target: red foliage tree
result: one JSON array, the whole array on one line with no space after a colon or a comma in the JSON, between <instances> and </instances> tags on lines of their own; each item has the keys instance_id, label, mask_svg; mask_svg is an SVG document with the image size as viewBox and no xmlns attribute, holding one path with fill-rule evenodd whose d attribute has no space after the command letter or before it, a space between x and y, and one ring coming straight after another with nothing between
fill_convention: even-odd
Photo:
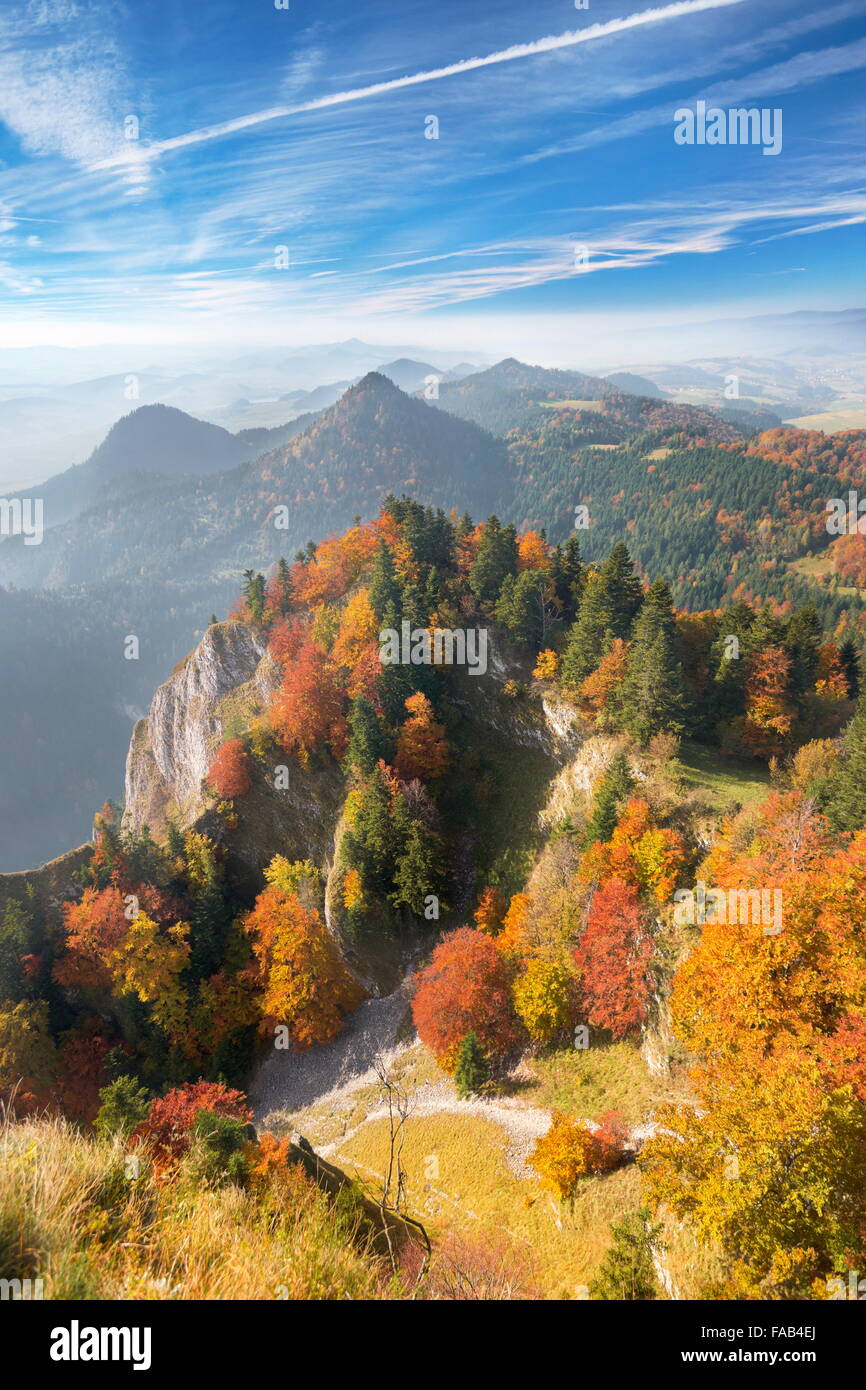
<instances>
[{"instance_id":1,"label":"red foliage tree","mask_svg":"<svg viewBox=\"0 0 866 1390\"><path fill-rule=\"evenodd\" d=\"M97 1034L78 1034L69 1036L61 1045L58 1055L59 1061L56 1090L58 1102L65 1114L71 1118L89 1124L94 1122L99 1109L99 1091L107 1082L103 1060L110 1046L107 1039Z\"/></svg>"},{"instance_id":2,"label":"red foliage tree","mask_svg":"<svg viewBox=\"0 0 866 1390\"><path fill-rule=\"evenodd\" d=\"M134 1132L149 1142L157 1156L163 1158L181 1156L189 1146L191 1129L199 1111L205 1110L249 1122L253 1114L242 1091L229 1088L222 1084L200 1080L194 1083L187 1083L152 1101L147 1120Z\"/></svg>"},{"instance_id":3,"label":"red foliage tree","mask_svg":"<svg viewBox=\"0 0 866 1390\"><path fill-rule=\"evenodd\" d=\"M454 1067L460 1043L467 1033L474 1032L482 1046L492 1057L504 1056L514 1049L525 1037L514 1011L511 994L511 968L493 940L472 928L461 928L447 935L435 949L429 965L416 976L412 1007L413 1017L420 1038L446 1067Z\"/></svg>"},{"instance_id":4,"label":"red foliage tree","mask_svg":"<svg viewBox=\"0 0 866 1390\"><path fill-rule=\"evenodd\" d=\"M344 697L338 670L324 649L316 642L306 639L299 649L292 665L287 667L282 684L270 708L270 719L276 737L286 752L297 754L303 764L308 763L312 752L327 742L336 756L341 756L346 746L347 728L344 713Z\"/></svg>"},{"instance_id":5,"label":"red foliage tree","mask_svg":"<svg viewBox=\"0 0 866 1390\"><path fill-rule=\"evenodd\" d=\"M234 738L223 743L218 749L211 762L206 778L209 788L223 800L230 800L247 794L252 787L251 762L242 738Z\"/></svg>"},{"instance_id":6,"label":"red foliage tree","mask_svg":"<svg viewBox=\"0 0 866 1390\"><path fill-rule=\"evenodd\" d=\"M595 893L581 940L574 952L574 958L581 975L580 988L590 1024L609 1030L615 1038L620 1039L639 1028L646 1018L650 993L648 970L652 954L652 945L646 932L644 911L635 887L615 877L600 886Z\"/></svg>"}]
</instances>

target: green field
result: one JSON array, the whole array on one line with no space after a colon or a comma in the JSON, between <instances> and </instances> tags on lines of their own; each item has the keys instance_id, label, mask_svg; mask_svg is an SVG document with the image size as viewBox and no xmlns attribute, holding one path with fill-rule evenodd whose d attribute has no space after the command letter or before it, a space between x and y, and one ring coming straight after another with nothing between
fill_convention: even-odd
<instances>
[{"instance_id":1,"label":"green field","mask_svg":"<svg viewBox=\"0 0 866 1390\"><path fill-rule=\"evenodd\" d=\"M725 813L737 804L745 806L763 798L770 789L769 771L762 762L727 757L715 750L684 740L680 749L678 760L682 768L683 779L687 785L705 791L718 811Z\"/></svg>"}]
</instances>

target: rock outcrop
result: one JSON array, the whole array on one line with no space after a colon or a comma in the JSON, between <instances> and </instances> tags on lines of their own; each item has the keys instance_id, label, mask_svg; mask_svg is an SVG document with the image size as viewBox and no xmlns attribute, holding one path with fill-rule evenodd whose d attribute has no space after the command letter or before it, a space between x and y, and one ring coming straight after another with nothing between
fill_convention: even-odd
<instances>
[{"instance_id":1,"label":"rock outcrop","mask_svg":"<svg viewBox=\"0 0 866 1390\"><path fill-rule=\"evenodd\" d=\"M124 828L137 831L147 824L156 836L164 834L169 817L186 826L194 822L209 806L202 784L215 750L227 735L227 726L232 717L253 713L256 706L264 703L276 685L277 673L262 638L245 624L224 621L208 628L198 645L154 695L149 715L135 725L127 759Z\"/></svg>"}]
</instances>

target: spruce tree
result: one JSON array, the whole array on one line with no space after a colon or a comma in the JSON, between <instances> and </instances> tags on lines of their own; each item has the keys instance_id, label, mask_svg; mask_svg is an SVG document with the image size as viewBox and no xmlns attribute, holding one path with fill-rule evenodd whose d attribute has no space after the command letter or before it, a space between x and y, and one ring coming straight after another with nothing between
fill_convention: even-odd
<instances>
[{"instance_id":1,"label":"spruce tree","mask_svg":"<svg viewBox=\"0 0 866 1390\"><path fill-rule=\"evenodd\" d=\"M380 759L388 759L389 742L381 721L371 703L365 697L358 697L351 705L348 721L350 734L346 757L346 765L364 776L371 774Z\"/></svg>"},{"instance_id":2,"label":"spruce tree","mask_svg":"<svg viewBox=\"0 0 866 1390\"><path fill-rule=\"evenodd\" d=\"M614 635L612 629L613 617L609 594L603 574L599 571L591 575L585 588L577 619L570 630L561 665L561 674L564 685L579 687L583 680L595 669L610 646Z\"/></svg>"},{"instance_id":3,"label":"spruce tree","mask_svg":"<svg viewBox=\"0 0 866 1390\"><path fill-rule=\"evenodd\" d=\"M588 846L596 841L608 843L616 826L621 808L632 792L634 784L625 752L621 751L615 755L600 782L594 798L592 814L586 828L584 845Z\"/></svg>"},{"instance_id":4,"label":"spruce tree","mask_svg":"<svg viewBox=\"0 0 866 1390\"><path fill-rule=\"evenodd\" d=\"M791 687L795 696L802 696L814 683L818 660L818 653L822 635L822 626L814 605L810 601L794 613L787 623L784 635L784 643L792 658Z\"/></svg>"},{"instance_id":5,"label":"spruce tree","mask_svg":"<svg viewBox=\"0 0 866 1390\"><path fill-rule=\"evenodd\" d=\"M661 731L682 732L682 718L685 706L682 665L679 656L674 614L670 590L666 581L660 579L653 582L636 621L624 679L614 698L619 725L642 744Z\"/></svg>"},{"instance_id":6,"label":"spruce tree","mask_svg":"<svg viewBox=\"0 0 866 1390\"><path fill-rule=\"evenodd\" d=\"M845 639L840 648L840 660L847 684L849 698L856 699L860 693L860 661L859 654L854 642L850 639Z\"/></svg>"},{"instance_id":7,"label":"spruce tree","mask_svg":"<svg viewBox=\"0 0 866 1390\"><path fill-rule=\"evenodd\" d=\"M642 584L636 575L628 549L623 542L618 542L601 570L609 600L612 618L611 629L614 637L627 638L642 601Z\"/></svg>"},{"instance_id":8,"label":"spruce tree","mask_svg":"<svg viewBox=\"0 0 866 1390\"><path fill-rule=\"evenodd\" d=\"M831 825L837 832L855 832L866 825L866 690L860 696L855 713L843 737L841 765L835 777L830 801L827 810Z\"/></svg>"},{"instance_id":9,"label":"spruce tree","mask_svg":"<svg viewBox=\"0 0 866 1390\"><path fill-rule=\"evenodd\" d=\"M384 542L380 541L374 561L369 588L369 597L371 605L383 627L398 629L402 604L402 596L391 552Z\"/></svg>"},{"instance_id":10,"label":"spruce tree","mask_svg":"<svg viewBox=\"0 0 866 1390\"><path fill-rule=\"evenodd\" d=\"M395 827L395 838L401 847L396 856L393 879L393 889L389 897L394 908L407 907L418 916L423 916L426 898L435 893L438 877L438 839L417 820L410 820L408 814L400 815L398 810Z\"/></svg>"},{"instance_id":11,"label":"spruce tree","mask_svg":"<svg viewBox=\"0 0 866 1390\"><path fill-rule=\"evenodd\" d=\"M454 1074L454 1080L458 1095L462 1098L481 1093L489 1078L489 1065L487 1057L475 1032L470 1030L463 1038L459 1046L456 1068Z\"/></svg>"},{"instance_id":12,"label":"spruce tree","mask_svg":"<svg viewBox=\"0 0 866 1390\"><path fill-rule=\"evenodd\" d=\"M552 557L551 572L555 594L561 606L562 617L567 622L573 621L577 614L585 579L584 569L578 539L571 535L564 548L557 546Z\"/></svg>"},{"instance_id":13,"label":"spruce tree","mask_svg":"<svg viewBox=\"0 0 866 1390\"><path fill-rule=\"evenodd\" d=\"M498 596L507 575L516 574L518 553L516 533L513 525L503 527L497 517L493 514L483 526L476 556L469 570L469 587L480 602L494 602Z\"/></svg>"},{"instance_id":14,"label":"spruce tree","mask_svg":"<svg viewBox=\"0 0 866 1390\"><path fill-rule=\"evenodd\" d=\"M658 1299L659 1291L653 1261L653 1249L661 1232L661 1226L652 1224L648 1210L642 1209L625 1216L610 1227L613 1240L589 1289L591 1299L601 1301L648 1301Z\"/></svg>"}]
</instances>

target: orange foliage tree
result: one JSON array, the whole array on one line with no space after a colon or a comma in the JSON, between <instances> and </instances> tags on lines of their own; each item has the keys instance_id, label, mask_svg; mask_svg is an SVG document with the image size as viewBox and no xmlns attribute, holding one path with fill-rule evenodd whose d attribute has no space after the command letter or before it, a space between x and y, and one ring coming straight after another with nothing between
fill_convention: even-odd
<instances>
[{"instance_id":1,"label":"orange foliage tree","mask_svg":"<svg viewBox=\"0 0 866 1390\"><path fill-rule=\"evenodd\" d=\"M327 743L338 758L345 751L347 728L344 713L344 697L338 669L325 650L318 644L308 638L301 645L292 664L286 668L281 685L272 702L269 713L272 728L281 746L287 752L297 755L303 765L307 765L314 750Z\"/></svg>"},{"instance_id":2,"label":"orange foliage tree","mask_svg":"<svg viewBox=\"0 0 866 1390\"><path fill-rule=\"evenodd\" d=\"M331 1040L342 1028L345 1016L361 1002L364 993L347 968L330 933L321 921L317 910L304 906L297 894L271 885L260 893L244 924L258 965L263 1030L272 1032L277 1026L284 1025L297 1052Z\"/></svg>"},{"instance_id":3,"label":"orange foliage tree","mask_svg":"<svg viewBox=\"0 0 866 1390\"><path fill-rule=\"evenodd\" d=\"M157 1157L163 1160L180 1157L189 1147L192 1127L199 1112L203 1110L248 1122L252 1120L252 1112L248 1105L246 1096L239 1090L228 1088L224 1084L200 1080L171 1090L163 1097L154 1099L151 1103L147 1118L135 1132L135 1136L146 1139Z\"/></svg>"},{"instance_id":4,"label":"orange foliage tree","mask_svg":"<svg viewBox=\"0 0 866 1390\"><path fill-rule=\"evenodd\" d=\"M410 716L399 729L394 765L401 778L405 781L416 779L430 781L442 776L447 769L449 756L444 727L435 720L432 706L427 696L420 691L406 698L405 706Z\"/></svg>"},{"instance_id":5,"label":"orange foliage tree","mask_svg":"<svg viewBox=\"0 0 866 1390\"><path fill-rule=\"evenodd\" d=\"M648 803L640 798L632 798L626 804L608 843L595 842L584 854L578 873L585 882L606 880L615 877L653 896L659 905L669 901L686 860L686 846L679 832L653 824Z\"/></svg>"}]
</instances>

